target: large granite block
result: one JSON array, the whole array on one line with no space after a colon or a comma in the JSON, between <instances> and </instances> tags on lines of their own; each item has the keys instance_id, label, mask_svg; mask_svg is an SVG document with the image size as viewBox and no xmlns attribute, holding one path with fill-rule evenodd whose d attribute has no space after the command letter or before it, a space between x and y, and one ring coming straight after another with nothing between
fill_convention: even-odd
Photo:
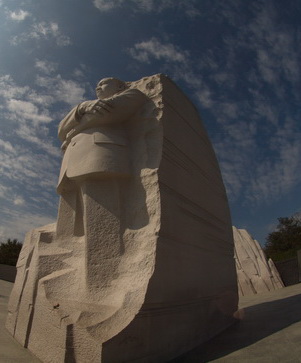
<instances>
[{"instance_id":1,"label":"large granite block","mask_svg":"<svg viewBox=\"0 0 301 363\"><path fill-rule=\"evenodd\" d=\"M285 287L278 272L276 267L271 259L267 260L264 252L258 242L252 238L252 237L245 229L238 229L233 226L233 230L235 249L235 256L238 280L239 295L244 296L276 290Z\"/></svg>"},{"instance_id":2,"label":"large granite block","mask_svg":"<svg viewBox=\"0 0 301 363\"><path fill-rule=\"evenodd\" d=\"M233 323L238 298L231 223L227 199L216 157L203 125L193 104L171 80L162 75L156 75L133 82L124 83L118 80L106 79L99 82L97 89L98 100L84 102L73 109L60 123L59 134L65 152L57 191L61 196L57 223L33 231L28 234L18 263L17 279L10 299L7 328L17 340L45 362L165 362L189 350L212 337Z\"/></svg>"}]
</instances>

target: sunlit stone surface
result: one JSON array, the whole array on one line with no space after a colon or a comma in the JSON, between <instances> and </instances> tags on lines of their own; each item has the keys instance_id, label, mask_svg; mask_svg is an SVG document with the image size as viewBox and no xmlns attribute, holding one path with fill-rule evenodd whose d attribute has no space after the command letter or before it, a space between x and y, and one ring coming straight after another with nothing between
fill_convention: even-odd
<instances>
[{"instance_id":1,"label":"sunlit stone surface","mask_svg":"<svg viewBox=\"0 0 301 363\"><path fill-rule=\"evenodd\" d=\"M58 188L61 197L57 223L28 232L18 263L17 279L10 298L7 328L15 338L44 362L165 362L189 350L212 337L233 323L238 298L231 223L226 194L214 152L197 112L193 105L173 82L163 75L154 75L135 82L121 83L117 90L108 81L110 91L100 83L98 95L105 103L86 102L73 109L62 121L59 128L59 135L65 151Z\"/></svg>"},{"instance_id":2,"label":"sunlit stone surface","mask_svg":"<svg viewBox=\"0 0 301 363\"><path fill-rule=\"evenodd\" d=\"M235 247L235 253L239 291L239 295L250 295L275 290L284 287L284 285L274 264L271 259L267 260L265 255L261 247L257 241L253 239L247 231L243 229L238 229L233 226L233 231Z\"/></svg>"}]
</instances>

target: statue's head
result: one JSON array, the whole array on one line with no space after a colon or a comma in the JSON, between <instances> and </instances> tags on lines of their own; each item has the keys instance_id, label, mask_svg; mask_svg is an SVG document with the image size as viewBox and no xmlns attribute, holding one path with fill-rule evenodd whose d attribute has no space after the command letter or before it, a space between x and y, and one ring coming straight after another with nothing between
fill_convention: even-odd
<instances>
[{"instance_id":1,"label":"statue's head","mask_svg":"<svg viewBox=\"0 0 301 363\"><path fill-rule=\"evenodd\" d=\"M126 83L118 79L114 78L105 78L101 80L97 83L96 90L96 94L99 99L104 99L112 96L117 93L122 91L122 90L126 89Z\"/></svg>"}]
</instances>

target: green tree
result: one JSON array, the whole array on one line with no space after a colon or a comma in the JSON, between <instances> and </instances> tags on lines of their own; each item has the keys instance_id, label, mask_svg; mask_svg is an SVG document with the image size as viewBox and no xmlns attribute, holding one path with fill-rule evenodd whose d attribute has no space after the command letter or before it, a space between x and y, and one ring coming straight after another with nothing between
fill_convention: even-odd
<instances>
[{"instance_id":1,"label":"green tree","mask_svg":"<svg viewBox=\"0 0 301 363\"><path fill-rule=\"evenodd\" d=\"M290 258L297 254L297 250L301 249L301 223L300 219L293 216L294 217L282 217L278 218L278 224L276 230L268 235L265 246L265 251L268 257L275 261L278 261Z\"/></svg>"},{"instance_id":2,"label":"green tree","mask_svg":"<svg viewBox=\"0 0 301 363\"><path fill-rule=\"evenodd\" d=\"M12 239L8 239L7 242L4 242L0 244L0 264L3 264L15 266L17 262L18 258L20 252L23 244L16 239L10 240Z\"/></svg>"}]
</instances>

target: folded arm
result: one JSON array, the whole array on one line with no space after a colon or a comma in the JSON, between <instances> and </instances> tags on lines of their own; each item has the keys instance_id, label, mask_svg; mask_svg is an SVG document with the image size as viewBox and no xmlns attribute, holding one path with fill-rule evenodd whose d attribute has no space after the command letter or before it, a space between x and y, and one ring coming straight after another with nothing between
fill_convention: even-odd
<instances>
[{"instance_id":1,"label":"folded arm","mask_svg":"<svg viewBox=\"0 0 301 363\"><path fill-rule=\"evenodd\" d=\"M131 89L104 100L99 100L87 101L80 103L77 107L73 108L59 124L58 135L61 142L67 146L73 136L85 129L101 125L118 123L126 121L130 117L147 101L147 97L141 92L135 89ZM95 117L88 118L82 117L87 114L95 115Z\"/></svg>"}]
</instances>

